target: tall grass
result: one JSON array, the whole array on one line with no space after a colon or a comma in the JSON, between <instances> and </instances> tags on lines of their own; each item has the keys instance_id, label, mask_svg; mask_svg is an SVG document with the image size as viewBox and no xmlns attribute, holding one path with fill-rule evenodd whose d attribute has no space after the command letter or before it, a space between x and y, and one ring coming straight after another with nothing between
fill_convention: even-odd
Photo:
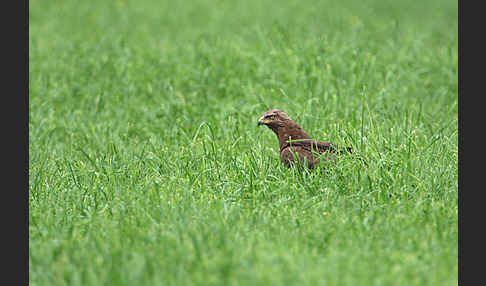
<instances>
[{"instance_id":1,"label":"tall grass","mask_svg":"<svg viewBox=\"0 0 486 286\"><path fill-rule=\"evenodd\" d=\"M457 2L449 1L210 1L30 1L29 17L29 283L35 285L457 285L457 91ZM323 166L311 172L290 171L281 164L275 134L255 124L259 116L270 108L281 108L314 138L352 147L371 162L367 167L347 155L336 165Z\"/></svg>"}]
</instances>

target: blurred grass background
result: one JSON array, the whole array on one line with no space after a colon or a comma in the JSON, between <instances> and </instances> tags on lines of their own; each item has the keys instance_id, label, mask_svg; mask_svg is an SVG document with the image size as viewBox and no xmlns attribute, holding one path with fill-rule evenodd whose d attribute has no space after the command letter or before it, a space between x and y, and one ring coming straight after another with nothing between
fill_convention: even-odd
<instances>
[{"instance_id":1,"label":"blurred grass background","mask_svg":"<svg viewBox=\"0 0 486 286\"><path fill-rule=\"evenodd\" d=\"M30 285L356 285L457 285L457 51L458 39L457 2L449 1L200 1L30 1L29 14L29 275ZM353 147L374 162L368 169L346 157L338 166L300 175L280 165L276 135L264 128L256 128L257 117L270 108L280 108L316 139Z\"/></svg>"}]
</instances>

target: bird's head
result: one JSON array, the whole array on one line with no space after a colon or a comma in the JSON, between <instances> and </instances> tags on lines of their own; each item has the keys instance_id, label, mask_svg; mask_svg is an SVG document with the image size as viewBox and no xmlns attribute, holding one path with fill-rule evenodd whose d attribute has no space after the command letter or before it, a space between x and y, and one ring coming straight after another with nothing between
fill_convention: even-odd
<instances>
[{"instance_id":1,"label":"bird's head","mask_svg":"<svg viewBox=\"0 0 486 286\"><path fill-rule=\"evenodd\" d=\"M289 118L289 116L282 111L277 109L273 109L266 112L259 118L258 122L258 126L265 125L271 129L278 137L280 147L284 146L288 143L289 139L310 139L311 137L305 132L294 122Z\"/></svg>"},{"instance_id":2,"label":"bird's head","mask_svg":"<svg viewBox=\"0 0 486 286\"><path fill-rule=\"evenodd\" d=\"M282 111L277 109L273 109L266 112L259 118L258 122L258 126L263 125L265 125L272 129L275 129L279 127L284 126L286 121L290 120L290 118Z\"/></svg>"}]
</instances>

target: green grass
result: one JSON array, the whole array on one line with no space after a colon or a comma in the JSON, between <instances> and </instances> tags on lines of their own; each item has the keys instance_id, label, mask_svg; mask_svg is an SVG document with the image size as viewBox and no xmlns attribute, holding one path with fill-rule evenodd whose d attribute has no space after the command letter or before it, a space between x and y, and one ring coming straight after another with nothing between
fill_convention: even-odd
<instances>
[{"instance_id":1,"label":"green grass","mask_svg":"<svg viewBox=\"0 0 486 286\"><path fill-rule=\"evenodd\" d=\"M458 275L458 165L457 148L458 40L457 1L350 1L208 1L29 1L29 285L457 285ZM270 108L281 108L315 139L353 147L362 156L373 160L368 168L346 156L335 166L304 173L288 170L280 163L277 138L269 129L255 125L260 115Z\"/></svg>"}]
</instances>

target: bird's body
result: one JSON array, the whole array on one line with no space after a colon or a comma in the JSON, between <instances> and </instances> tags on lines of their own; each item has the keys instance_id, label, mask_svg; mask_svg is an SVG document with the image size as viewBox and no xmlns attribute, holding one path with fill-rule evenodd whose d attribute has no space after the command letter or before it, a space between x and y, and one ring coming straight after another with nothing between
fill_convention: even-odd
<instances>
[{"instance_id":1,"label":"bird's body","mask_svg":"<svg viewBox=\"0 0 486 286\"><path fill-rule=\"evenodd\" d=\"M337 146L328 142L319 142L313 139L298 125L287 116L283 111L276 109L265 112L260 118L257 125L265 125L271 129L276 134L278 138L280 150L280 156L283 163L288 167L289 167L298 160L300 164L309 168L312 168L318 164L322 159L327 160L336 161L336 154L345 151L352 153L352 149L348 147L343 150Z\"/></svg>"}]
</instances>

